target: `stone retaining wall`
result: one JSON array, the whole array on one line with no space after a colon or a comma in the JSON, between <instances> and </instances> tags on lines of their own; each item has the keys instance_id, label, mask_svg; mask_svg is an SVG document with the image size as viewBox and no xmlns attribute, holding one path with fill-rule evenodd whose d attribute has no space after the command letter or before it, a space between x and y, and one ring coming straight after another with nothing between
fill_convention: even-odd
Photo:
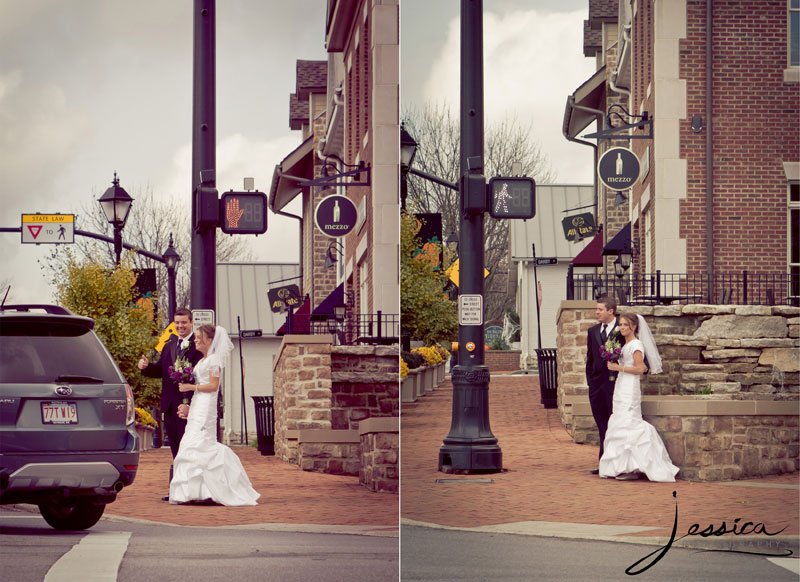
<instances>
[{"instance_id":1,"label":"stone retaining wall","mask_svg":"<svg viewBox=\"0 0 800 582\"><path fill-rule=\"evenodd\" d=\"M359 421L371 417L399 416L399 361L400 353L398 347L373 346L333 346L331 353L331 378L332 384L331 427L335 429L358 429Z\"/></svg>"},{"instance_id":2,"label":"stone retaining wall","mask_svg":"<svg viewBox=\"0 0 800 582\"><path fill-rule=\"evenodd\" d=\"M274 365L275 452L278 457L305 470L357 476L361 474L363 461L368 462L362 482L373 491L396 491L397 459L399 452L397 435L384 435L377 429L395 426L399 415L399 348L380 346L332 346L332 336L286 335Z\"/></svg>"},{"instance_id":3,"label":"stone retaining wall","mask_svg":"<svg viewBox=\"0 0 800 582\"><path fill-rule=\"evenodd\" d=\"M697 480L731 479L798 470L800 466L798 446L798 398L800 391L800 308L784 306L729 306L688 305L684 306L621 306L618 311L639 313L645 317L653 332L663 360L664 373L642 377L643 416L659 430L676 465L680 466L683 478ZM588 328L595 324L595 301L563 301L558 316L558 398L561 420L576 442L598 444L597 432L588 402L588 388L585 377L586 335Z\"/></svg>"},{"instance_id":4,"label":"stone retaining wall","mask_svg":"<svg viewBox=\"0 0 800 582\"><path fill-rule=\"evenodd\" d=\"M370 491L399 493L399 418L370 418L363 421L360 428L360 459L359 482Z\"/></svg>"},{"instance_id":5,"label":"stone retaining wall","mask_svg":"<svg viewBox=\"0 0 800 582\"><path fill-rule=\"evenodd\" d=\"M332 394L331 375L331 350L332 336L285 335L275 362L273 374L274 382L273 386L275 425L275 452L278 457L289 462L297 463L297 438L299 429L331 429L331 409Z\"/></svg>"}]
</instances>

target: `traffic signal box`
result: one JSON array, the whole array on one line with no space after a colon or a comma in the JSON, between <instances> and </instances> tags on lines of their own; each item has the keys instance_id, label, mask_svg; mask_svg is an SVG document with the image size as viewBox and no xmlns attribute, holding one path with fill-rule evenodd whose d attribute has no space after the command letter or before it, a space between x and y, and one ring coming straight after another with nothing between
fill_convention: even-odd
<instances>
[{"instance_id":1,"label":"traffic signal box","mask_svg":"<svg viewBox=\"0 0 800 582\"><path fill-rule=\"evenodd\" d=\"M529 219L535 217L535 182L532 178L524 177L495 177L490 179L488 187L489 209L490 216L497 219Z\"/></svg>"},{"instance_id":2,"label":"traffic signal box","mask_svg":"<svg viewBox=\"0 0 800 582\"><path fill-rule=\"evenodd\" d=\"M230 234L264 234L267 230L267 196L261 192L239 192L229 191L223 194L219 203L220 227L223 233Z\"/></svg>"}]
</instances>

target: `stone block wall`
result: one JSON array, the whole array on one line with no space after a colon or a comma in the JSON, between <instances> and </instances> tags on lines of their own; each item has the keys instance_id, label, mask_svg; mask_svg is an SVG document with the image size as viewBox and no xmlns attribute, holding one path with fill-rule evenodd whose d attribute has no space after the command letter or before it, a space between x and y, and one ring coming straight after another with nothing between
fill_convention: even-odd
<instances>
[{"instance_id":1,"label":"stone block wall","mask_svg":"<svg viewBox=\"0 0 800 582\"><path fill-rule=\"evenodd\" d=\"M360 421L372 417L399 417L399 348L382 346L333 346L331 352L331 429L358 429Z\"/></svg>"},{"instance_id":2,"label":"stone block wall","mask_svg":"<svg viewBox=\"0 0 800 582\"><path fill-rule=\"evenodd\" d=\"M775 473L797 471L800 466L798 419L800 410L800 308L785 306L745 306L678 305L672 306L620 306L617 312L634 312L644 316L653 332L662 357L664 371L660 374L642 378L643 417L657 428L683 478L695 480L735 479ZM558 398L560 419L577 443L600 444L588 401L588 388L585 377L586 331L596 323L594 301L564 301L558 314Z\"/></svg>"},{"instance_id":3,"label":"stone block wall","mask_svg":"<svg viewBox=\"0 0 800 582\"><path fill-rule=\"evenodd\" d=\"M331 350L332 336L289 335L285 336L274 365L273 377L274 381L273 389L275 422L275 455L286 461L297 462L297 434L300 429L330 429L332 393L331 386Z\"/></svg>"},{"instance_id":4,"label":"stone block wall","mask_svg":"<svg viewBox=\"0 0 800 582\"><path fill-rule=\"evenodd\" d=\"M362 485L373 492L382 492L399 493L399 418L371 418L361 422L360 435L360 463L359 480Z\"/></svg>"},{"instance_id":5,"label":"stone block wall","mask_svg":"<svg viewBox=\"0 0 800 582\"><path fill-rule=\"evenodd\" d=\"M297 463L302 470L320 472L331 474L357 476L360 470L360 440L357 431L343 431L318 429L300 431L297 450Z\"/></svg>"}]
</instances>

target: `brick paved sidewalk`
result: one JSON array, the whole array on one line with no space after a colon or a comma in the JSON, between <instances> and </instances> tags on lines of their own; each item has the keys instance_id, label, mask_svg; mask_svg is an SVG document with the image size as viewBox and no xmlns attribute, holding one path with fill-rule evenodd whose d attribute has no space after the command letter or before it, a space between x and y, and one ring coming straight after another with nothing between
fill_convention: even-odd
<instances>
[{"instance_id":1,"label":"brick paved sidewalk","mask_svg":"<svg viewBox=\"0 0 800 582\"><path fill-rule=\"evenodd\" d=\"M149 450L141 453L139 468L133 485L123 490L114 503L107 505L105 516L120 516L188 526L221 526L255 524L303 524L369 526L398 527L398 495L371 492L359 485L357 477L338 476L303 471L272 456L263 456L253 447L233 447L241 460L254 487L261 495L255 507L194 506L172 505L160 498L168 493L169 467L172 459L169 448Z\"/></svg>"},{"instance_id":2,"label":"brick paved sidewalk","mask_svg":"<svg viewBox=\"0 0 800 582\"><path fill-rule=\"evenodd\" d=\"M692 524L699 523L701 530L713 523L716 529L724 521L731 527L735 518L741 518L740 526L746 522L763 523L770 533L786 527L781 535L798 535L800 520L798 501L798 473L724 483L692 483L680 479L675 483L652 483L646 480L624 481L602 479L588 472L597 465L598 447L574 444L561 424L556 410L543 408L540 401L537 376L492 376L490 384L490 424L502 450L505 472L488 475L446 475L437 471L439 449L450 428L453 386L448 382L415 403L403 405L401 425L401 518L447 526L472 527L529 521L564 522L574 524L649 526L659 529L637 534L643 536L670 536L678 501L678 535L685 533ZM435 480L444 478L492 478L493 484L437 484Z\"/></svg>"}]
</instances>

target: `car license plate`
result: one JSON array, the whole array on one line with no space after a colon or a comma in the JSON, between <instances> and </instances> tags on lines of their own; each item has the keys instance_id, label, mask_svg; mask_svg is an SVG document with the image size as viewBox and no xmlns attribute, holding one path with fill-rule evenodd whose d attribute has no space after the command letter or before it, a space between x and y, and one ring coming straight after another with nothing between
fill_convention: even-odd
<instances>
[{"instance_id":1,"label":"car license plate","mask_svg":"<svg viewBox=\"0 0 800 582\"><path fill-rule=\"evenodd\" d=\"M76 402L51 401L41 402L42 420L44 424L78 424L77 407Z\"/></svg>"}]
</instances>

